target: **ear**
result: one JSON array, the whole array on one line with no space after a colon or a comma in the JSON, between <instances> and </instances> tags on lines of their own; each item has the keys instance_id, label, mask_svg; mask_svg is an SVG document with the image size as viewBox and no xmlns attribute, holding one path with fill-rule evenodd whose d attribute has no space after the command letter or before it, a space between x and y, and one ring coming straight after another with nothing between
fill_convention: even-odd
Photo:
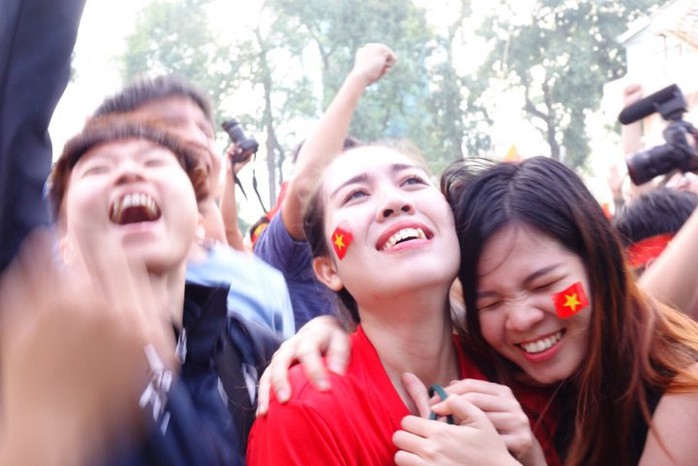
<instances>
[{"instance_id":1,"label":"ear","mask_svg":"<svg viewBox=\"0 0 698 466\"><path fill-rule=\"evenodd\" d=\"M313 270L320 281L333 291L340 291L344 286L336 270L334 262L332 260L329 256L321 256L313 259Z\"/></svg>"},{"instance_id":2,"label":"ear","mask_svg":"<svg viewBox=\"0 0 698 466\"><path fill-rule=\"evenodd\" d=\"M58 246L58 250L61 258L65 264L74 264L76 259L76 246L71 239L69 235L64 232L59 232Z\"/></svg>"}]
</instances>

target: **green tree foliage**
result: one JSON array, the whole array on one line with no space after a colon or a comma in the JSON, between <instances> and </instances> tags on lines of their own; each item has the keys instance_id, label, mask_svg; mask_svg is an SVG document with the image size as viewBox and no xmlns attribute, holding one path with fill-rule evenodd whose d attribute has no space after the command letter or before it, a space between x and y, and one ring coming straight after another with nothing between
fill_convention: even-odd
<instances>
[{"instance_id":1,"label":"green tree foliage","mask_svg":"<svg viewBox=\"0 0 698 466\"><path fill-rule=\"evenodd\" d=\"M123 55L121 69L123 80L127 82L138 76L155 76L166 73L179 74L210 94L215 107L232 86L233 64L226 54L226 50L218 45L218 39L211 30L206 7L210 4L210 0L154 0L145 5L139 16L133 32L126 40L127 52Z\"/></svg>"},{"instance_id":2,"label":"green tree foliage","mask_svg":"<svg viewBox=\"0 0 698 466\"><path fill-rule=\"evenodd\" d=\"M465 0L448 30L436 32L427 25L425 12L409 0L268 0L262 5L256 26L244 26L231 20L231 26L236 28L235 39L226 41L215 35L209 24L209 10L212 0L152 0L143 7L133 33L127 39L127 52L123 58L123 78L127 81L138 75L181 74L199 87L209 92L218 111L217 121L235 115L266 148L270 204L276 196L275 188L281 180L281 166L289 151L306 136L309 121L318 118L330 102L352 66L356 50L367 42L385 42L399 55L398 64L387 77L368 89L357 110L350 131L355 137L368 142L389 138L409 138L422 152L436 174L451 161L460 157L464 131L463 79L453 68L453 44L459 41L460 20L469 13ZM241 89L249 89L258 101L257 108L243 113L226 102Z\"/></svg>"},{"instance_id":3,"label":"green tree foliage","mask_svg":"<svg viewBox=\"0 0 698 466\"><path fill-rule=\"evenodd\" d=\"M153 0L145 5L132 35L127 40L128 51L123 58L124 80L143 74L152 75L168 72L179 73L209 92L220 113L217 120L236 115L266 148L271 202L276 196L275 188L281 180L281 165L291 149L307 135L308 122L320 117L353 65L354 52L367 42L385 42L399 55L398 63L387 77L369 88L353 119L350 132L364 142L391 138L409 138L419 147L436 174L464 152L469 155L488 155L492 153L491 127L494 122L496 96L506 90L518 90L524 101L520 109L512 109L537 127L550 147L550 155L574 166L583 166L589 149L585 126L587 116L598 108L603 84L625 73L625 54L616 39L634 18L649 11L652 0L582 1L536 0L525 14L517 0L498 0L480 27L473 27L470 0L450 2L453 13L447 24L435 30L426 22L426 12L410 0L268 0L262 4L256 24L244 26L231 19L230 27L235 29L234 39L223 40L209 26L211 0ZM473 29L491 51L473 74L460 71L454 66L473 57L460 55ZM245 112L226 100L242 91L257 99L256 107Z\"/></svg>"},{"instance_id":4,"label":"green tree foliage","mask_svg":"<svg viewBox=\"0 0 698 466\"><path fill-rule=\"evenodd\" d=\"M564 161L573 166L583 166L589 150L588 140L585 130L585 121L588 114L598 108L601 99L603 83L622 77L626 70L625 53L616 38L627 29L627 24L639 16L647 14L649 6L657 2L646 0L598 1L590 0L575 1L539 0L528 14L522 14L519 1L503 0L483 24L480 34L490 40L493 50L474 78L479 84L493 78L505 81L509 87L522 89L524 96L523 115L531 120L541 132L550 147L551 156L559 160L564 152Z\"/></svg>"}]
</instances>

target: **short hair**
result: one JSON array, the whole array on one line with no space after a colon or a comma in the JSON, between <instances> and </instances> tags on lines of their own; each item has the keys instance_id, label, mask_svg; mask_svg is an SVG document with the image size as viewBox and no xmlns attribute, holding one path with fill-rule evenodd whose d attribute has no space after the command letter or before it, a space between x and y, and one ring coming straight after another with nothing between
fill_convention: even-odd
<instances>
[{"instance_id":1,"label":"short hair","mask_svg":"<svg viewBox=\"0 0 698 466\"><path fill-rule=\"evenodd\" d=\"M131 83L117 93L103 101L94 113L93 116L102 116L110 114L121 114L133 112L148 103L162 100L173 97L184 97L194 101L214 127L212 106L209 97L182 77L175 75L164 75L153 78L142 78Z\"/></svg>"},{"instance_id":2,"label":"short hair","mask_svg":"<svg viewBox=\"0 0 698 466\"><path fill-rule=\"evenodd\" d=\"M54 165L49 180L48 195L54 220L58 220L63 207L63 201L68 188L68 183L72 170L85 153L99 145L119 140L134 139L145 139L161 146L171 151L191 180L198 201L208 196L207 169L200 161L202 157L196 152L202 150L195 145L183 143L163 125L159 125L153 122L124 116L114 115L90 119L81 132L66 143L61 155Z\"/></svg>"},{"instance_id":3,"label":"short hair","mask_svg":"<svg viewBox=\"0 0 698 466\"><path fill-rule=\"evenodd\" d=\"M642 194L623 207L612 221L619 234L624 246L627 247L644 239L663 234L676 234L685 222L695 210L698 205L698 194L688 191L680 191L662 187L658 187Z\"/></svg>"}]
</instances>

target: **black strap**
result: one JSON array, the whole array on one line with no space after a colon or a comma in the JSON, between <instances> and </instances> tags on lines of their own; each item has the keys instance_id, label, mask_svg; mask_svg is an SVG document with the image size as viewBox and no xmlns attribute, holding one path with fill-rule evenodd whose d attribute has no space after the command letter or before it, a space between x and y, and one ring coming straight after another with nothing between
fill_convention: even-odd
<instances>
[{"instance_id":1,"label":"black strap","mask_svg":"<svg viewBox=\"0 0 698 466\"><path fill-rule=\"evenodd\" d=\"M444 390L439 384L434 384L429 387L429 398L433 397L435 393L438 395L441 401L445 400L448 396ZM449 414L447 417L447 424L455 424L453 415ZM431 420L437 420L438 416L435 412L431 411L429 418Z\"/></svg>"},{"instance_id":2,"label":"black strap","mask_svg":"<svg viewBox=\"0 0 698 466\"><path fill-rule=\"evenodd\" d=\"M256 176L256 151L252 156L252 186L261 207L265 214L269 212L268 211L264 204L260 194L258 190L258 184ZM242 193L246 200L248 200L248 197L242 184L239 178L235 172L233 172L233 178L234 182L240 189Z\"/></svg>"}]
</instances>

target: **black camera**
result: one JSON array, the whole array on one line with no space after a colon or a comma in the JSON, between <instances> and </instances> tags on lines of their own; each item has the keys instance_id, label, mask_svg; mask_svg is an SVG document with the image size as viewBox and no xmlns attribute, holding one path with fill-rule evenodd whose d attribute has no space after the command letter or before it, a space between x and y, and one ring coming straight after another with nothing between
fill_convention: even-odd
<instances>
[{"instance_id":1,"label":"black camera","mask_svg":"<svg viewBox=\"0 0 698 466\"><path fill-rule=\"evenodd\" d=\"M687 105L684 97L677 85L673 84L642 99L628 106L622 110L618 118L621 124L626 125L658 112L664 120L669 122L663 133L665 144L654 147L646 151L637 153L627 158L626 163L631 180L636 185L640 185L657 176L665 174L675 170L686 172L698 170L698 154L688 135L696 136L696 129L689 123L682 119L683 114L687 112Z\"/></svg>"},{"instance_id":2,"label":"black camera","mask_svg":"<svg viewBox=\"0 0 698 466\"><path fill-rule=\"evenodd\" d=\"M237 147L238 151L232 158L232 162L235 163L243 161L258 151L259 143L252 137L247 137L244 132L239 122L235 119L230 119L223 122L221 126L229 136L231 140Z\"/></svg>"}]
</instances>

